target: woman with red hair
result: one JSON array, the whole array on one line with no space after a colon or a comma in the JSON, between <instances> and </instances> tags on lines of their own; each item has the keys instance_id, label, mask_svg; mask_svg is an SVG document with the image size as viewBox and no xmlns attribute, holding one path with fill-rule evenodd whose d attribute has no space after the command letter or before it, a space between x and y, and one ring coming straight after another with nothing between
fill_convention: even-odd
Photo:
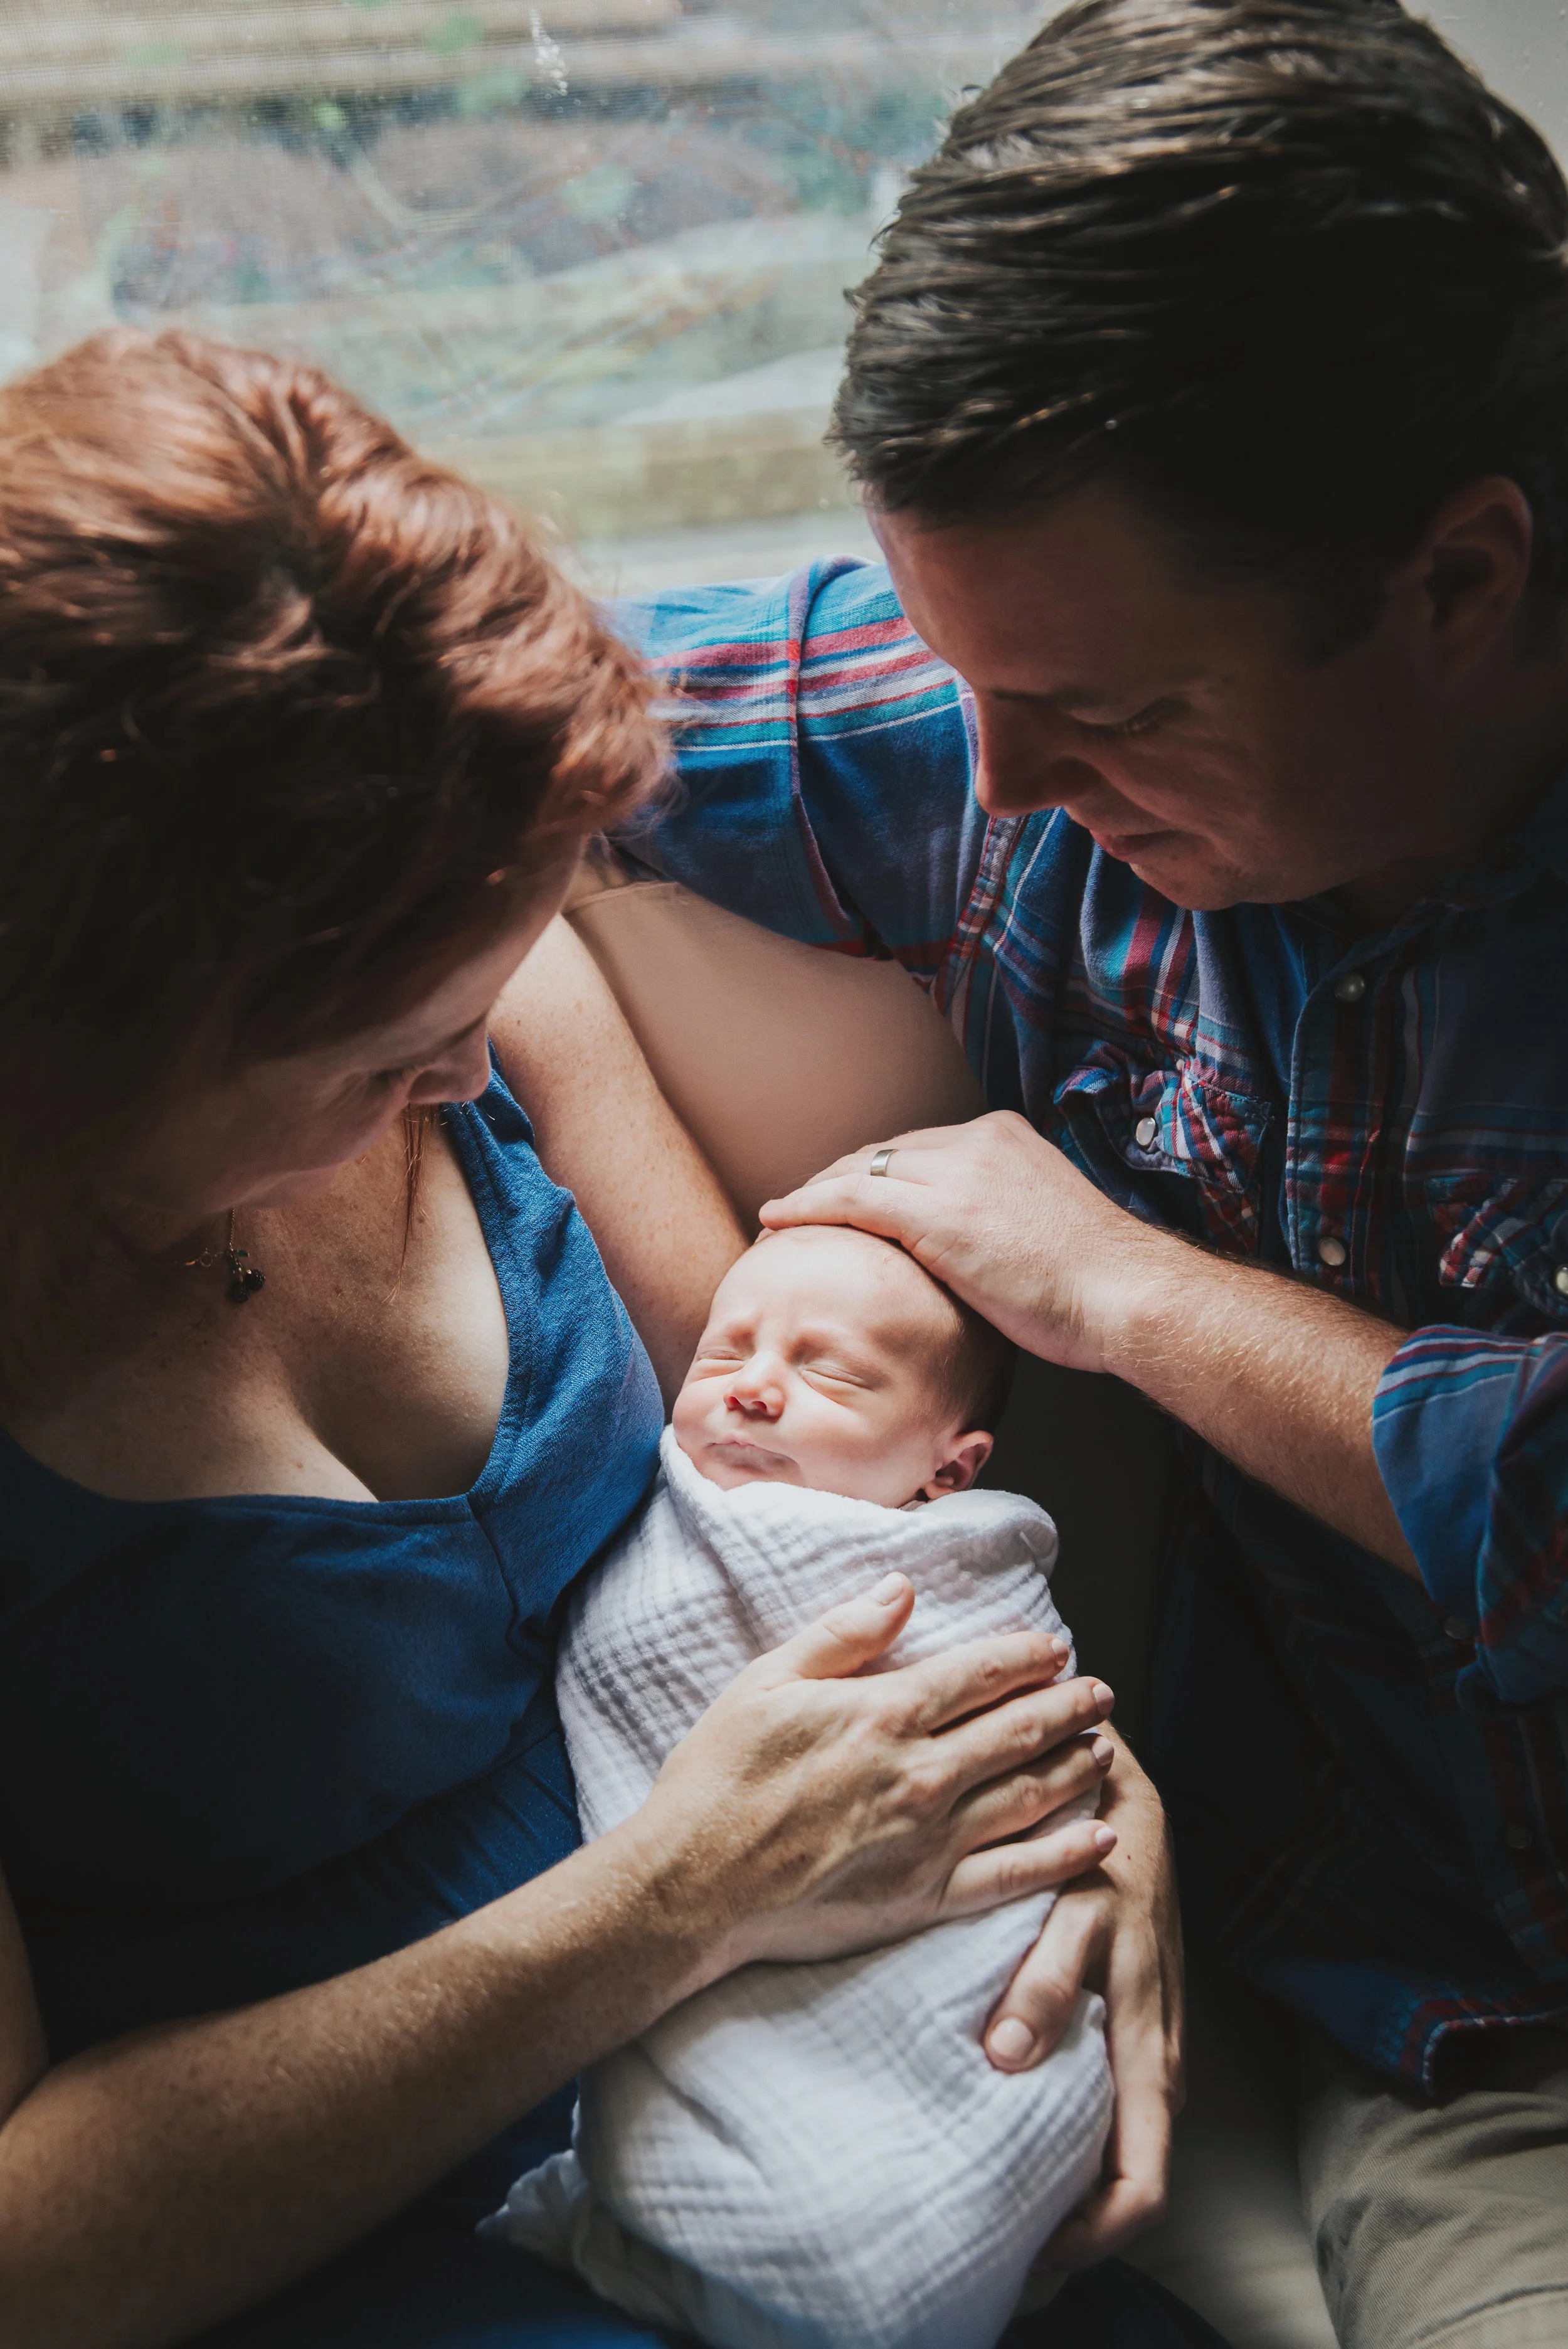
<instances>
[{"instance_id":1,"label":"woman with red hair","mask_svg":"<svg viewBox=\"0 0 1568 2349\"><path fill-rule=\"evenodd\" d=\"M1055 1661L1030 1640L860 1680L906 1618L908 1585L859 1598L743 1677L693 1733L628 1826L581 1850L551 1689L559 1599L643 1496L655 1464L661 1405L741 1234L558 912L583 839L657 785L665 752L640 669L514 521L311 371L179 337L95 341L0 394L0 2330L9 2348L167 2344L218 2323L230 2344L614 2343L649 2336L573 2283L473 2238L511 2177L563 2140L573 2074L738 1963L860 1948L1078 1872L1093 1859L1087 1826L996 1853L1099 1775L1078 1733L1098 1714L1088 1683L1047 1686Z\"/></svg>"}]
</instances>

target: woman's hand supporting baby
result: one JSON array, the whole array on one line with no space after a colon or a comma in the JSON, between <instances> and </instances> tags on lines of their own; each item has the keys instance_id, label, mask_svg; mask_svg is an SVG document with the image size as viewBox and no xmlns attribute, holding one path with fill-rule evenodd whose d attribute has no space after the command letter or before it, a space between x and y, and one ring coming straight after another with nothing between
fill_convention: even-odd
<instances>
[{"instance_id":1,"label":"woman's hand supporting baby","mask_svg":"<svg viewBox=\"0 0 1568 2349\"><path fill-rule=\"evenodd\" d=\"M1059 1808L1099 1785L1114 1749L1097 1731L1112 1708L1111 1691L1091 1679L1057 1680L1069 1653L1065 1641L1030 1633L995 1639L892 1671L866 1673L905 1628L915 1596L906 1578L892 1574L872 1593L836 1608L818 1624L747 1668L668 1758L645 1806L624 1828L683 1900L705 1888L716 1909L709 1980L749 1961L827 1958L887 1943L927 1926L1065 1884L1111 1854L1117 1831L1094 1818L1018 1842Z\"/></svg>"}]
</instances>

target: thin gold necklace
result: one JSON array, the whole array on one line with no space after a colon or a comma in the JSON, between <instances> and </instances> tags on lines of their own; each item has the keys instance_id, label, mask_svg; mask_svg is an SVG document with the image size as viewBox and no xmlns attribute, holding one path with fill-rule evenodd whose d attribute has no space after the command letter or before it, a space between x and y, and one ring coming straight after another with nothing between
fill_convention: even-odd
<instances>
[{"instance_id":1,"label":"thin gold necklace","mask_svg":"<svg viewBox=\"0 0 1568 2349\"><path fill-rule=\"evenodd\" d=\"M211 1245L186 1262L188 1268L209 1268L222 1256L229 1276L227 1297L235 1304L243 1304L264 1287L264 1275L251 1264L248 1251L236 1246L237 1208L230 1211L227 1240L222 1248Z\"/></svg>"}]
</instances>

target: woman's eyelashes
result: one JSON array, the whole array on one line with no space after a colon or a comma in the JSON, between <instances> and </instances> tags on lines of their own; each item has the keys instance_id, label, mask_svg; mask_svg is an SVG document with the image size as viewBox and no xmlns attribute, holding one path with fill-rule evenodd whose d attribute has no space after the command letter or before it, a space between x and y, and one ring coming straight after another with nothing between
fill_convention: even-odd
<instances>
[{"instance_id":1,"label":"woman's eyelashes","mask_svg":"<svg viewBox=\"0 0 1568 2349\"><path fill-rule=\"evenodd\" d=\"M441 1067L449 1057L461 1050L485 1025L488 1013L472 1021L462 1030L448 1039L434 1050L413 1062L371 1072L367 1081L371 1090L381 1094L414 1083L418 1078Z\"/></svg>"}]
</instances>

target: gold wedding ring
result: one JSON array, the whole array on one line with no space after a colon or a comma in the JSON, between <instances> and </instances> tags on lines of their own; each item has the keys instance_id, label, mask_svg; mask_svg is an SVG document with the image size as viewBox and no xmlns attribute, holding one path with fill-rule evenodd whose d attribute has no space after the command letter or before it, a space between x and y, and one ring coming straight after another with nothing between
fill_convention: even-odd
<instances>
[{"instance_id":1,"label":"gold wedding ring","mask_svg":"<svg viewBox=\"0 0 1568 2349\"><path fill-rule=\"evenodd\" d=\"M872 1156L869 1171L870 1175L883 1177L887 1175L889 1164L895 1152L893 1146L883 1146Z\"/></svg>"}]
</instances>

